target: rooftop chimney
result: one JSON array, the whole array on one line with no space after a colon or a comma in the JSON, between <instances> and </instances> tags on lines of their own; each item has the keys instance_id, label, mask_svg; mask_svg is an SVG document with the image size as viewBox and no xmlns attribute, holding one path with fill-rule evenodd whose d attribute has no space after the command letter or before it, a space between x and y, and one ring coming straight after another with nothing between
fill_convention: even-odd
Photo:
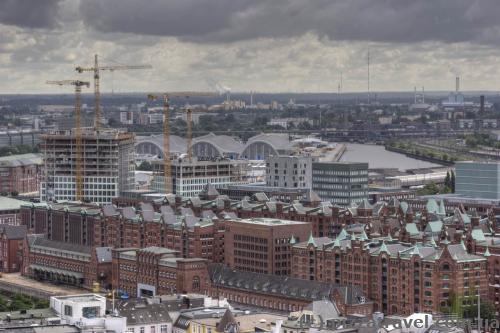
<instances>
[{"instance_id":1,"label":"rooftop chimney","mask_svg":"<svg viewBox=\"0 0 500 333\"><path fill-rule=\"evenodd\" d=\"M457 75L456 80L456 92L458 93L460 89L460 79Z\"/></svg>"}]
</instances>

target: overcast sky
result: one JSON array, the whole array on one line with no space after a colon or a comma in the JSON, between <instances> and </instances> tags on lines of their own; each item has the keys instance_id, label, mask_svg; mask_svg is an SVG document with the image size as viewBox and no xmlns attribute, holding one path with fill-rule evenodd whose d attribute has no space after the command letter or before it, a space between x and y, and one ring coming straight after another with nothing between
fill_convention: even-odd
<instances>
[{"instance_id":1,"label":"overcast sky","mask_svg":"<svg viewBox=\"0 0 500 333\"><path fill-rule=\"evenodd\" d=\"M285 92L336 91L343 72L343 91L367 91L367 52L371 55L371 91L412 91L414 86L428 90L450 90L454 88L454 76L461 76L463 90L500 90L500 0L79 0L0 0L0 93L66 92L69 87L48 86L44 82L49 80L81 78L91 80L91 74L77 74L73 68L78 65L91 65L96 52L104 64L152 64L153 70L102 73L102 90L119 92L138 91L209 90L208 80L215 80L235 91Z\"/></svg>"}]
</instances>

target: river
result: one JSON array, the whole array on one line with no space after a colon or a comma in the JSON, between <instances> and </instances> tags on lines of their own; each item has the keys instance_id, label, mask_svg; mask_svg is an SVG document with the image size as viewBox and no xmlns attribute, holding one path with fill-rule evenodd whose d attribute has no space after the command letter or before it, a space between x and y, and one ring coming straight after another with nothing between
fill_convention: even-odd
<instances>
[{"instance_id":1,"label":"river","mask_svg":"<svg viewBox=\"0 0 500 333\"><path fill-rule=\"evenodd\" d=\"M440 165L411 158L401 154L385 150L384 146L378 145L361 144L349 143L345 143L347 149L339 161L354 162L369 162L369 169L380 168L397 168L402 171L409 169L425 168L434 167L439 167Z\"/></svg>"}]
</instances>

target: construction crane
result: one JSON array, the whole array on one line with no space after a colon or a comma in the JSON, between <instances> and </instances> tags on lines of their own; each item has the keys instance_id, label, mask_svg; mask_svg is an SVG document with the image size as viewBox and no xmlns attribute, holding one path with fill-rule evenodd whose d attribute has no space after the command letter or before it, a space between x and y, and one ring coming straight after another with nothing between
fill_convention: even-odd
<instances>
[{"instance_id":1,"label":"construction crane","mask_svg":"<svg viewBox=\"0 0 500 333\"><path fill-rule=\"evenodd\" d=\"M90 87L90 83L85 81L73 80L62 80L60 81L47 81L46 84L53 84L61 86L66 85L73 85L75 88L75 148L76 152L75 161L76 159L75 168L75 199L78 201L83 201L84 197L83 192L83 185L84 181L83 172L82 140L81 125L81 92L83 86Z\"/></svg>"},{"instance_id":2,"label":"construction crane","mask_svg":"<svg viewBox=\"0 0 500 333\"><path fill-rule=\"evenodd\" d=\"M111 71L113 72L117 70L129 70L146 69L150 69L153 67L150 65L123 65L101 66L98 65L98 56L99 55L95 54L94 59L94 67L85 67L79 66L74 69L79 73L88 72L93 72L94 83L95 105L95 118L94 125L97 131L99 130L101 118L100 99L100 71Z\"/></svg>"},{"instance_id":3,"label":"construction crane","mask_svg":"<svg viewBox=\"0 0 500 333\"><path fill-rule=\"evenodd\" d=\"M209 92L204 92L187 91L183 92L172 92L164 93L159 95L151 94L148 95L148 99L155 100L162 98L163 102L163 113L164 117L163 124L163 149L164 161L163 165L164 171L164 186L165 194L172 193L172 180L171 171L170 148L170 137L169 108L169 100L172 98L177 98L181 97L185 98L194 97L207 97L216 96L216 94ZM188 152L190 162L191 160L191 155L190 154L192 142L192 125L190 120L192 117L192 113L191 108L187 108L187 120Z\"/></svg>"}]
</instances>

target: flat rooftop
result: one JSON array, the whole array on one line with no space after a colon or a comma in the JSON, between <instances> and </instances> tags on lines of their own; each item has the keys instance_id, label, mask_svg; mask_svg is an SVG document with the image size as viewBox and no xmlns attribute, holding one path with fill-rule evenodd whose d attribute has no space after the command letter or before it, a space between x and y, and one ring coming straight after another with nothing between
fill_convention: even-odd
<instances>
[{"instance_id":1,"label":"flat rooftop","mask_svg":"<svg viewBox=\"0 0 500 333\"><path fill-rule=\"evenodd\" d=\"M101 139L115 139L115 140L135 138L135 134L127 131L123 129L105 128L100 129L98 133L94 127L82 127L81 130L82 138L94 138L98 137ZM63 130L53 131L49 133L42 136L42 137L47 138L56 138L67 139L75 135L75 128L68 130Z\"/></svg>"},{"instance_id":2,"label":"flat rooftop","mask_svg":"<svg viewBox=\"0 0 500 333\"><path fill-rule=\"evenodd\" d=\"M307 222L297 221L286 220L282 219L270 218L245 218L247 219L242 219L232 220L230 221L241 223L251 224L258 225L274 226L287 225L295 225L308 224Z\"/></svg>"},{"instance_id":3,"label":"flat rooftop","mask_svg":"<svg viewBox=\"0 0 500 333\"><path fill-rule=\"evenodd\" d=\"M27 201L17 200L17 199L1 196L0 197L0 211L15 210L19 210L21 206L28 203Z\"/></svg>"},{"instance_id":4,"label":"flat rooftop","mask_svg":"<svg viewBox=\"0 0 500 333\"><path fill-rule=\"evenodd\" d=\"M98 302L104 301L106 297L95 294L75 294L77 295L72 295L54 296L55 299L62 300L69 300L76 303Z\"/></svg>"},{"instance_id":5,"label":"flat rooftop","mask_svg":"<svg viewBox=\"0 0 500 333\"><path fill-rule=\"evenodd\" d=\"M275 324L277 320L286 320L287 316L265 313L260 314L240 315L236 314L235 317L236 321L239 323L239 332L246 332L251 331L256 328L260 329L262 331L270 331L268 325ZM213 327L218 325L222 318L202 318L198 319L196 318L191 321Z\"/></svg>"},{"instance_id":6,"label":"flat rooftop","mask_svg":"<svg viewBox=\"0 0 500 333\"><path fill-rule=\"evenodd\" d=\"M36 164L40 165L43 163L42 158L40 154L36 154L31 153L27 154L12 155L0 157L0 167L11 167L31 165Z\"/></svg>"}]
</instances>

